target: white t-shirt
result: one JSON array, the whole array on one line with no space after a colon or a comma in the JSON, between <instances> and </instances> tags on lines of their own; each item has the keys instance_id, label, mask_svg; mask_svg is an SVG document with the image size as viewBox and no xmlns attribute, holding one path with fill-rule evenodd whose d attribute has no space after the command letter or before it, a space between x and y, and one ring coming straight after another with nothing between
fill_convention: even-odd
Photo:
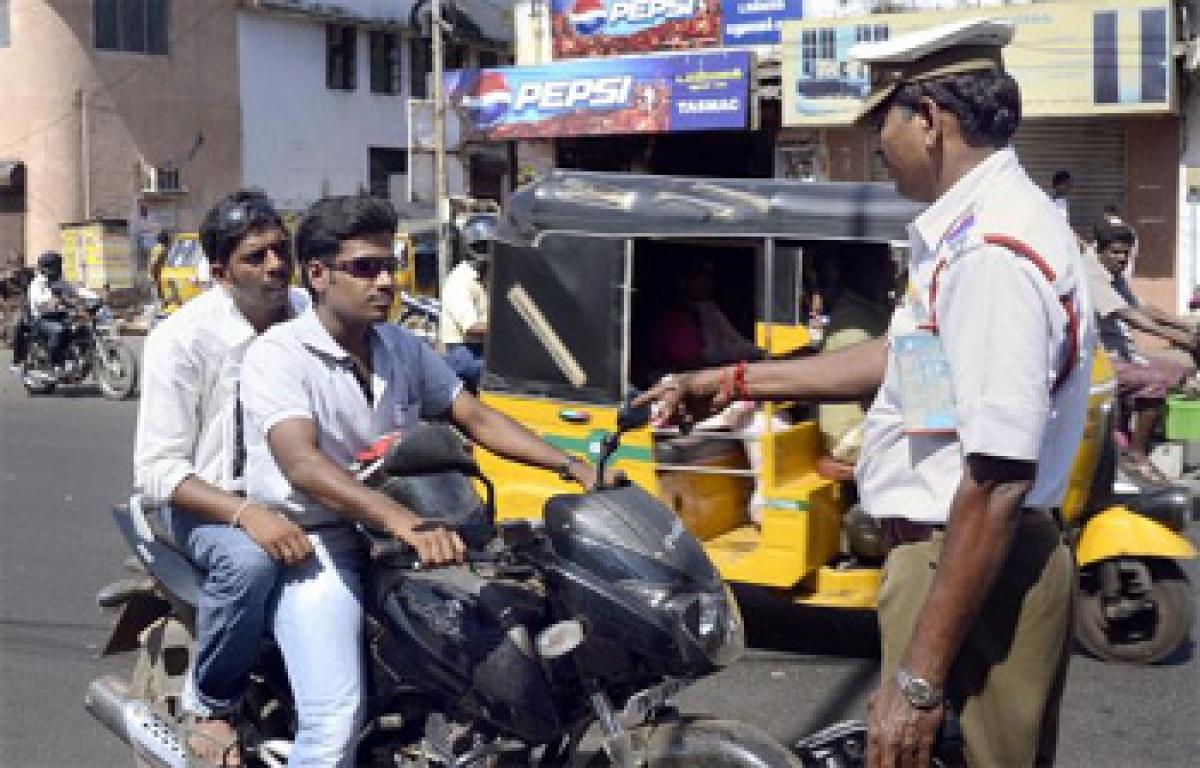
<instances>
[{"instance_id":1,"label":"white t-shirt","mask_svg":"<svg viewBox=\"0 0 1200 768\"><path fill-rule=\"evenodd\" d=\"M488 315L488 296L475 267L470 261L463 261L453 268L447 277L441 298L441 341L446 344L460 344L465 342L467 331L477 323L486 322Z\"/></svg>"}]
</instances>

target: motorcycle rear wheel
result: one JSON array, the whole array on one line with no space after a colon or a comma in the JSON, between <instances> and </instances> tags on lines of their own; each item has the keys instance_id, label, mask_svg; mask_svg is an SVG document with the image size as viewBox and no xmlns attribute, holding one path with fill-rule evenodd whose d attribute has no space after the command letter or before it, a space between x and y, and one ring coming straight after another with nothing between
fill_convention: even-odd
<instances>
[{"instance_id":1,"label":"motorcycle rear wheel","mask_svg":"<svg viewBox=\"0 0 1200 768\"><path fill-rule=\"evenodd\" d=\"M1175 561L1155 558L1146 563L1150 576L1149 588L1139 597L1148 604L1138 615L1122 620L1111 620L1105 615L1097 565L1085 569L1081 576L1075 622L1076 637L1087 650L1102 660L1136 664L1154 664L1171 655L1186 639L1194 621L1195 606L1187 576Z\"/></svg>"},{"instance_id":2,"label":"motorcycle rear wheel","mask_svg":"<svg viewBox=\"0 0 1200 768\"><path fill-rule=\"evenodd\" d=\"M123 400L129 398L134 392L137 382L137 359L129 346L119 340L111 339L97 339L95 366L95 374L101 393L108 400Z\"/></svg>"},{"instance_id":3,"label":"motorcycle rear wheel","mask_svg":"<svg viewBox=\"0 0 1200 768\"><path fill-rule=\"evenodd\" d=\"M802 764L796 756L760 729L742 722L701 717L684 716L642 726L629 732L636 749L645 759L642 764L650 768L802 768ZM588 761L587 768L608 768L614 764L602 750Z\"/></svg>"}]
</instances>

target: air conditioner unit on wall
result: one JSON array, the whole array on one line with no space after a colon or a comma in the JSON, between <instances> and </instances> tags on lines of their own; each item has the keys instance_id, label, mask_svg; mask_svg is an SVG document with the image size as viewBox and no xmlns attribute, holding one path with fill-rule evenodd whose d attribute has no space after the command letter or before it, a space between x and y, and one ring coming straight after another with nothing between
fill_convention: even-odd
<instances>
[{"instance_id":1,"label":"air conditioner unit on wall","mask_svg":"<svg viewBox=\"0 0 1200 768\"><path fill-rule=\"evenodd\" d=\"M173 195L184 194L187 190L182 184L182 171L176 168L158 167L145 163L141 163L141 194L146 195Z\"/></svg>"}]
</instances>

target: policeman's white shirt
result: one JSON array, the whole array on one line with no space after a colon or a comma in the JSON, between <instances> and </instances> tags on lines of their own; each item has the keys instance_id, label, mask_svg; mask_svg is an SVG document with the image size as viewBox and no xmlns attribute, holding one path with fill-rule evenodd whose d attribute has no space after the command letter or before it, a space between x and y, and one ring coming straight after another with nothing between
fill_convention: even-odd
<instances>
[{"instance_id":1,"label":"policeman's white shirt","mask_svg":"<svg viewBox=\"0 0 1200 768\"><path fill-rule=\"evenodd\" d=\"M320 450L335 464L349 469L358 454L385 435L410 429L421 420L443 416L463 389L460 380L430 346L396 324L382 323L373 326L371 342L372 373L370 402L358 380L350 355L326 330L312 308L299 317L271 328L251 344L243 364L242 395L247 456L246 494L283 511L304 526L339 522L345 519L292 488L270 451L266 436L273 427L289 419L307 419L315 425Z\"/></svg>"},{"instance_id":2,"label":"policeman's white shirt","mask_svg":"<svg viewBox=\"0 0 1200 768\"><path fill-rule=\"evenodd\" d=\"M468 260L464 260L454 267L448 275L441 295L441 341L446 344L460 344L466 342L466 331L478 323L486 322L488 315L488 297L475 266Z\"/></svg>"},{"instance_id":3,"label":"policeman's white shirt","mask_svg":"<svg viewBox=\"0 0 1200 768\"><path fill-rule=\"evenodd\" d=\"M242 480L235 471L237 443L237 397L243 356L256 335L255 329L242 314L223 285L218 284L188 302L152 330L144 345L138 422L134 450L135 483L138 491L150 504L167 504L178 485L191 474L225 491L242 491ZM304 311L310 303L307 292L293 287L288 294L293 315Z\"/></svg>"},{"instance_id":4,"label":"policeman's white shirt","mask_svg":"<svg viewBox=\"0 0 1200 768\"><path fill-rule=\"evenodd\" d=\"M89 289L75 286L63 279L50 281L45 274L39 272L30 283L27 294L31 316L35 320L40 319L46 312L58 312L64 309L60 302L64 300L69 300L79 297L98 298L97 294Z\"/></svg>"},{"instance_id":5,"label":"policeman's white shirt","mask_svg":"<svg viewBox=\"0 0 1200 768\"><path fill-rule=\"evenodd\" d=\"M1095 337L1094 321L1084 269L1074 234L1047 196L1029 179L1011 147L992 154L934 203L910 227L910 290L892 316L886 376L864 422L864 441L856 473L864 508L875 518L897 517L937 524L947 521L952 500L964 474L964 458L972 453L1038 463L1035 483L1023 502L1028 507L1051 509L1060 505L1084 426ZM947 259L938 281L936 319L949 365L957 427L956 435L906 434L894 341L900 335L915 332L926 319L931 277L939 259ZM1061 389L1050 393L1065 355L1067 320L1057 292L1072 291L1080 322L1079 349L1073 370ZM1004 248L982 243L983 234L1006 234L1032 247L1053 269L1057 281L1053 286L1030 261Z\"/></svg>"}]
</instances>

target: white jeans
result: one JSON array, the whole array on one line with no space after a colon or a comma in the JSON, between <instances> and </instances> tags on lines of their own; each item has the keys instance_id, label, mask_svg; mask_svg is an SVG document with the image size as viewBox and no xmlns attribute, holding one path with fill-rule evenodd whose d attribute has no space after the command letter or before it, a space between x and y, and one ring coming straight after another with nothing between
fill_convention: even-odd
<instances>
[{"instance_id":1,"label":"white jeans","mask_svg":"<svg viewBox=\"0 0 1200 768\"><path fill-rule=\"evenodd\" d=\"M309 533L315 551L312 557L285 572L272 615L272 629L285 662L298 716L297 734L287 765L291 768L354 768L356 737L364 720L365 672L362 594L362 575L366 560L356 534L343 529Z\"/></svg>"}]
</instances>

